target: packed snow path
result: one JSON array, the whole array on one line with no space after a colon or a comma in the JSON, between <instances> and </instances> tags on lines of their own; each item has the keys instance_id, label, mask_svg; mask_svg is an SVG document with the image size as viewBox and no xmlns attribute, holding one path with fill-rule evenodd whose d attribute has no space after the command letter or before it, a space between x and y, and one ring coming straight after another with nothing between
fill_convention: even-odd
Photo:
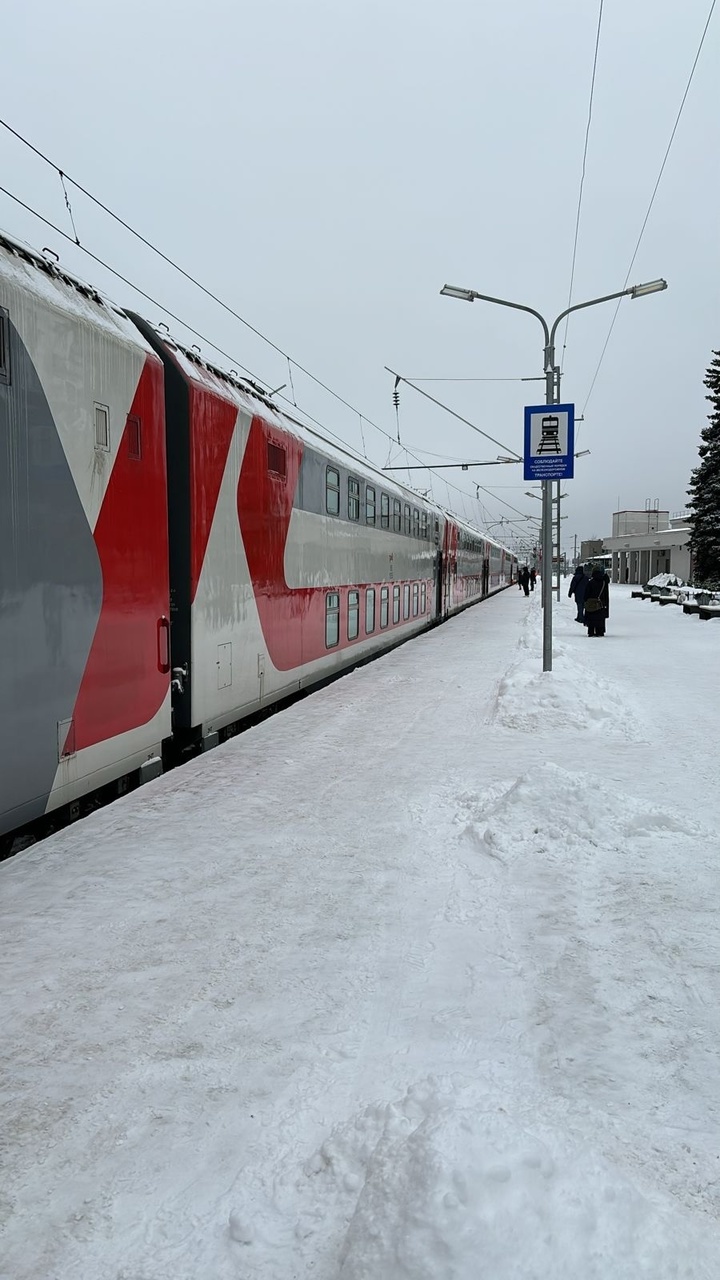
<instances>
[{"instance_id":1,"label":"packed snow path","mask_svg":"<svg viewBox=\"0 0 720 1280\"><path fill-rule=\"evenodd\" d=\"M556 615L555 671L541 673L539 592L527 600L514 588L1 867L3 1084L0 1276L8 1280L627 1280L720 1276L720 966L717 750L720 627L613 592L608 637L592 646L564 596Z\"/></svg>"}]
</instances>

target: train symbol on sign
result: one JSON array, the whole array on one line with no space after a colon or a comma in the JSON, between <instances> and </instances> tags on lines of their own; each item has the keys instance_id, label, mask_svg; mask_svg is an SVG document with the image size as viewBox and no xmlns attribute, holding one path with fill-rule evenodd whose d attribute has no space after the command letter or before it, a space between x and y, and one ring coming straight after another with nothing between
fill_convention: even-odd
<instances>
[{"instance_id":1,"label":"train symbol on sign","mask_svg":"<svg viewBox=\"0 0 720 1280\"><path fill-rule=\"evenodd\" d=\"M537 449L538 456L546 454L553 454L557 455L562 453L559 437L559 417L552 415L548 415L542 418L541 425L541 437Z\"/></svg>"}]
</instances>

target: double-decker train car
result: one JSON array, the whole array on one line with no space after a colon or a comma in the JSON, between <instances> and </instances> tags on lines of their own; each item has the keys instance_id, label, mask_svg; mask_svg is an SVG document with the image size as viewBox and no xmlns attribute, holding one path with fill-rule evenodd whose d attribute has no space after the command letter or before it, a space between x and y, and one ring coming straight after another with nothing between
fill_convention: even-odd
<instances>
[{"instance_id":1,"label":"double-decker train car","mask_svg":"<svg viewBox=\"0 0 720 1280\"><path fill-rule=\"evenodd\" d=\"M79 816L86 806L152 777L187 750L208 749L250 716L408 638L513 581L517 565L510 553L446 511L283 413L257 386L213 367L134 314L124 312L44 258L0 235L0 759L0 836L39 819Z\"/></svg>"}]
</instances>

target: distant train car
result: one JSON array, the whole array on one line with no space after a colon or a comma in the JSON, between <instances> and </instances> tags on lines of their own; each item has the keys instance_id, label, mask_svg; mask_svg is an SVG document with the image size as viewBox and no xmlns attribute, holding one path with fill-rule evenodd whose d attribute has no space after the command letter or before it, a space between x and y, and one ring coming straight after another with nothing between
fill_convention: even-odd
<instances>
[{"instance_id":1,"label":"distant train car","mask_svg":"<svg viewBox=\"0 0 720 1280\"><path fill-rule=\"evenodd\" d=\"M0 773L0 836L47 815L75 817L97 801L153 776L184 752L211 747L248 717L412 636L512 581L517 565L510 553L449 513L278 410L261 389L211 366L135 315L124 313L42 257L0 236L0 708L0 750L7 765Z\"/></svg>"}]
</instances>

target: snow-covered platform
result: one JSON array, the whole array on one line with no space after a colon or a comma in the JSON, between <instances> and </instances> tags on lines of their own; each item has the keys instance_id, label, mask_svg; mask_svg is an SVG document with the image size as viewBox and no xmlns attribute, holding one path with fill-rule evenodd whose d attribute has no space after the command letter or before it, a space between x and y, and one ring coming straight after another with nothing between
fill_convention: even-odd
<instances>
[{"instance_id":1,"label":"snow-covered platform","mask_svg":"<svg viewBox=\"0 0 720 1280\"><path fill-rule=\"evenodd\" d=\"M511 590L345 679L216 751L2 865L3 1176L0 1185L0 1275L5 1280L466 1280L659 1280L720 1277L720 998L718 723L720 648L716 628L631 603L629 588L613 587L608 636L592 646L564 594L556 614L555 672L541 672L539 598Z\"/></svg>"}]
</instances>

